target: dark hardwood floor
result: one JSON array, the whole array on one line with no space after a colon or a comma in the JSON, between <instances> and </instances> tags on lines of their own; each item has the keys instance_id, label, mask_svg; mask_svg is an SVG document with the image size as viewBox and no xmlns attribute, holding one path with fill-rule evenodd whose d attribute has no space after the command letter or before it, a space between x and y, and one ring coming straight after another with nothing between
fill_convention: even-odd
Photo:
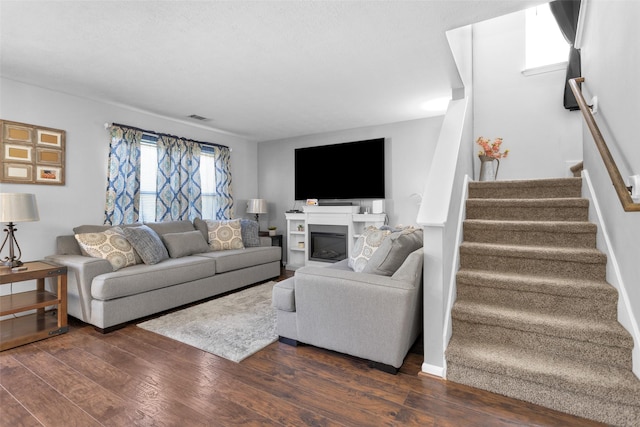
<instances>
[{"instance_id":1,"label":"dark hardwood floor","mask_svg":"<svg viewBox=\"0 0 640 427\"><path fill-rule=\"evenodd\" d=\"M420 374L422 359L420 354L410 353L397 376L370 369L366 361L310 346L291 347L277 342L238 364L131 325L105 335L82 323L72 320L70 331L66 334L6 351L0 353L0 426L226 426L230 425L345 426L415 425L426 426L587 426L599 424L523 402Z\"/></svg>"}]
</instances>

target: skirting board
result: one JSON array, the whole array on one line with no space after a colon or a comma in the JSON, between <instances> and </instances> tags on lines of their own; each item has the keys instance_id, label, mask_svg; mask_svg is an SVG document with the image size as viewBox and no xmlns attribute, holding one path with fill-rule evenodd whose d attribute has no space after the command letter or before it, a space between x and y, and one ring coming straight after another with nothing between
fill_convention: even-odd
<instances>
[{"instance_id":1,"label":"skirting board","mask_svg":"<svg viewBox=\"0 0 640 427\"><path fill-rule=\"evenodd\" d=\"M432 365L425 363L423 363L421 369L422 373L423 373L435 376L442 378L444 378L444 368L439 366Z\"/></svg>"},{"instance_id":2,"label":"skirting board","mask_svg":"<svg viewBox=\"0 0 640 427\"><path fill-rule=\"evenodd\" d=\"M618 303L618 320L632 336L634 340L634 347L632 351L633 373L640 379L640 331L629 302L629 298L619 268L616 256L613 252L611 243L607 229L604 223L601 210L588 172L586 169L582 171L583 185L583 192L589 199L593 207L593 214L590 210L590 220L598 225L598 233L602 235L602 247L597 248L606 254L607 258L607 281L618 290L620 299Z\"/></svg>"}]
</instances>

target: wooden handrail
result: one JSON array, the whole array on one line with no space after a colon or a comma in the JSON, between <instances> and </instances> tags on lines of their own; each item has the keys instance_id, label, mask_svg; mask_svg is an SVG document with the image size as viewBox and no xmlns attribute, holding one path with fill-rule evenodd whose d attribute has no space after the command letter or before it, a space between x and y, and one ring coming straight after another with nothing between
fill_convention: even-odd
<instances>
[{"instance_id":1,"label":"wooden handrail","mask_svg":"<svg viewBox=\"0 0 640 427\"><path fill-rule=\"evenodd\" d=\"M594 139L594 141L609 174L610 178L624 210L628 212L640 212L640 203L635 203L631 197L630 193L611 154L595 120L592 112L585 100L579 84L585 81L584 77L579 77L569 80L570 86L589 129Z\"/></svg>"}]
</instances>

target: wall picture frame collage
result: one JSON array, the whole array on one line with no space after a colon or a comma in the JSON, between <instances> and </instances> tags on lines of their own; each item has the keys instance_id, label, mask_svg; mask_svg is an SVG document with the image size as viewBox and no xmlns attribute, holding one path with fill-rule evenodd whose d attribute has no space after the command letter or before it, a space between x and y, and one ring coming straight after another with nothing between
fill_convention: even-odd
<instances>
[{"instance_id":1,"label":"wall picture frame collage","mask_svg":"<svg viewBox=\"0 0 640 427\"><path fill-rule=\"evenodd\" d=\"M1 137L0 142L0 157L2 164L0 171L0 182L53 185L65 185L65 154L66 132L63 130L16 122L0 120Z\"/></svg>"}]
</instances>

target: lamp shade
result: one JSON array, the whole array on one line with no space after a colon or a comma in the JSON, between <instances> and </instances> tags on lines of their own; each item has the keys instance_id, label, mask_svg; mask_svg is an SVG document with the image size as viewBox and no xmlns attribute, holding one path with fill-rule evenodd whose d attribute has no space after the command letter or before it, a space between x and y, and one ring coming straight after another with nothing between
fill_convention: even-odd
<instances>
[{"instance_id":1,"label":"lamp shade","mask_svg":"<svg viewBox=\"0 0 640 427\"><path fill-rule=\"evenodd\" d=\"M20 222L39 221L39 215L35 195L26 193L0 193L0 222Z\"/></svg>"},{"instance_id":2,"label":"lamp shade","mask_svg":"<svg viewBox=\"0 0 640 427\"><path fill-rule=\"evenodd\" d=\"M268 213L267 212L267 204L266 200L262 199L250 199L247 203L247 213L258 214Z\"/></svg>"}]
</instances>

